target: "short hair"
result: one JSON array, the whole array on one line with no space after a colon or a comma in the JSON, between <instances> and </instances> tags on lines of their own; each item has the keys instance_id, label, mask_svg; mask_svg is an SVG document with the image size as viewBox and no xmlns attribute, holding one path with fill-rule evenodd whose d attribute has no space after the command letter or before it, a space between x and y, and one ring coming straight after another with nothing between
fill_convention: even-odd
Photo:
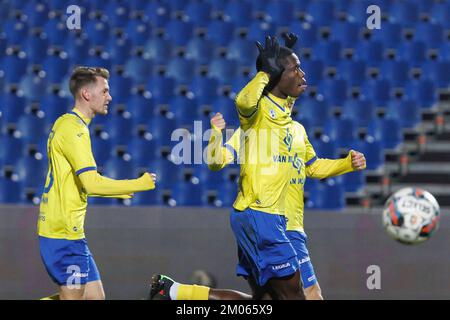
<instances>
[{"instance_id":1,"label":"short hair","mask_svg":"<svg viewBox=\"0 0 450 320\"><path fill-rule=\"evenodd\" d=\"M96 83L97 79L95 78L98 76L105 78L107 81L109 78L109 72L107 69L99 67L87 67L81 66L74 69L70 78L69 84L69 88L71 93L75 97L80 89L84 86L92 83Z\"/></svg>"}]
</instances>

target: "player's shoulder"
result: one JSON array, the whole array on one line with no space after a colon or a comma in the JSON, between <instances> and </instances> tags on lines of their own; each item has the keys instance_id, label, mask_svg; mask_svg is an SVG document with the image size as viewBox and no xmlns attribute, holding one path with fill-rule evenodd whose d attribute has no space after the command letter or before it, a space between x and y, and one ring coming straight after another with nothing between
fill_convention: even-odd
<instances>
[{"instance_id":1,"label":"player's shoulder","mask_svg":"<svg viewBox=\"0 0 450 320\"><path fill-rule=\"evenodd\" d=\"M69 113L67 113L60 116L55 122L53 126L53 131L58 133L58 135L64 136L68 134L79 133L89 133L87 127L79 117Z\"/></svg>"},{"instance_id":2,"label":"player's shoulder","mask_svg":"<svg viewBox=\"0 0 450 320\"><path fill-rule=\"evenodd\" d=\"M292 128L295 130L299 131L304 132L305 130L304 126L299 122L295 120L293 120L292 123Z\"/></svg>"}]
</instances>

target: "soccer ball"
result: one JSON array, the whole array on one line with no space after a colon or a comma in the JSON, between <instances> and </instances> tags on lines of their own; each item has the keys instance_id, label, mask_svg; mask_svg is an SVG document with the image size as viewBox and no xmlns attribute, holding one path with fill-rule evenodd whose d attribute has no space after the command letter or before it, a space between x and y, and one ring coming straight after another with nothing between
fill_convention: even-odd
<instances>
[{"instance_id":1,"label":"soccer ball","mask_svg":"<svg viewBox=\"0 0 450 320\"><path fill-rule=\"evenodd\" d=\"M440 216L440 208L438 203L432 194L420 188L407 187L400 190L391 195L385 204L382 217L384 227L388 234L396 240L404 244L416 244L421 243L429 239L434 232L438 229Z\"/></svg>"}]
</instances>

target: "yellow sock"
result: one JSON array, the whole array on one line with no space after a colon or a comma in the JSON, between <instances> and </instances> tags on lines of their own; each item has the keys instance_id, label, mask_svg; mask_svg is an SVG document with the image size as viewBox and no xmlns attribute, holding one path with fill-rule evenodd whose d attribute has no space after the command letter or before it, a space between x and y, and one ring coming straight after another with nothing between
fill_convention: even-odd
<instances>
[{"instance_id":1,"label":"yellow sock","mask_svg":"<svg viewBox=\"0 0 450 320\"><path fill-rule=\"evenodd\" d=\"M53 294L53 295L39 299L42 300L60 300L59 298L59 294Z\"/></svg>"},{"instance_id":2,"label":"yellow sock","mask_svg":"<svg viewBox=\"0 0 450 320\"><path fill-rule=\"evenodd\" d=\"M180 284L178 290L177 296L177 300L208 300L210 287L208 287L195 285L190 285Z\"/></svg>"}]
</instances>

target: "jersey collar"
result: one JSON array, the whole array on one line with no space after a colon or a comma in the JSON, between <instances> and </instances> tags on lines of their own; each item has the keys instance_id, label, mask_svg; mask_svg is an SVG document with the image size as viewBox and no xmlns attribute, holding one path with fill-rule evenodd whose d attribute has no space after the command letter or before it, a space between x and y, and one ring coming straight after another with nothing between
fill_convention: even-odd
<instances>
[{"instance_id":1,"label":"jersey collar","mask_svg":"<svg viewBox=\"0 0 450 320\"><path fill-rule=\"evenodd\" d=\"M89 125L92 119L90 119L84 116L77 108L73 108L70 113L75 115L82 120L83 123L87 126Z\"/></svg>"},{"instance_id":2,"label":"jersey collar","mask_svg":"<svg viewBox=\"0 0 450 320\"><path fill-rule=\"evenodd\" d=\"M269 100L269 101L275 105L281 110L286 113L290 113L290 112L287 99L283 99L275 96L269 92L266 96Z\"/></svg>"}]
</instances>

